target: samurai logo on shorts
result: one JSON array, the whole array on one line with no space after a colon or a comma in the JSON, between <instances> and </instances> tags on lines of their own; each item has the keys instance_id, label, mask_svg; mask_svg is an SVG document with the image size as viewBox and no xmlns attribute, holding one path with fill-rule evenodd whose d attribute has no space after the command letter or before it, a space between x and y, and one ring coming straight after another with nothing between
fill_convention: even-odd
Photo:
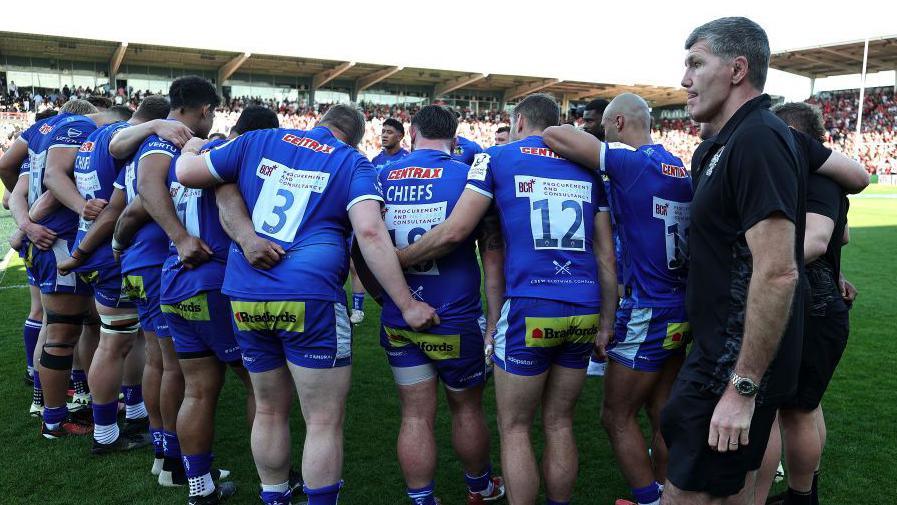
<instances>
[{"instance_id":1,"label":"samurai logo on shorts","mask_svg":"<svg viewBox=\"0 0 897 505\"><path fill-rule=\"evenodd\" d=\"M596 337L600 318L599 314L582 315L557 318L541 317L525 317L526 347L555 347L566 343L579 344L586 344L594 341Z\"/></svg>"},{"instance_id":2,"label":"samurai logo on shorts","mask_svg":"<svg viewBox=\"0 0 897 505\"><path fill-rule=\"evenodd\" d=\"M678 323L668 323L667 326L666 337L663 343L663 349L668 350L674 350L679 348L688 343L691 339L691 334L690 323L686 322L682 322Z\"/></svg>"},{"instance_id":3,"label":"samurai logo on shorts","mask_svg":"<svg viewBox=\"0 0 897 505\"><path fill-rule=\"evenodd\" d=\"M403 347L411 344L415 345L431 359L436 360L444 360L460 358L460 334L444 335L421 333L384 326L384 331L388 338L390 346L395 347Z\"/></svg>"},{"instance_id":4,"label":"samurai logo on shorts","mask_svg":"<svg viewBox=\"0 0 897 505\"><path fill-rule=\"evenodd\" d=\"M172 304L161 304L161 311L165 313L175 314L185 320L194 321L211 321L208 303L207 294L204 292L176 303Z\"/></svg>"},{"instance_id":5,"label":"samurai logo on shorts","mask_svg":"<svg viewBox=\"0 0 897 505\"><path fill-rule=\"evenodd\" d=\"M265 330L301 333L305 331L305 303L296 301L260 301L256 302L244 301L232 301L231 305L237 329L241 331Z\"/></svg>"}]
</instances>

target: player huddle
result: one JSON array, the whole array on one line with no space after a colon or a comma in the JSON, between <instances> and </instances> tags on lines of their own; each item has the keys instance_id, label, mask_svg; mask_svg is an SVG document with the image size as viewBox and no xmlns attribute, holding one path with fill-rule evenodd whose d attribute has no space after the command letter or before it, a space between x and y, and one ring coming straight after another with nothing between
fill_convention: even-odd
<instances>
[{"instance_id":1,"label":"player huddle","mask_svg":"<svg viewBox=\"0 0 897 505\"><path fill-rule=\"evenodd\" d=\"M752 53L768 44L761 28L744 18L724 18L698 28L689 41L686 77L690 112L711 137L698 150L692 170L650 138L650 107L633 93L615 97L585 131L560 125L560 107L550 95L530 94L515 105L501 142L487 150L456 136L457 116L444 106L426 105L410 120L410 153L399 147L406 131L400 121L383 122L384 151L370 163L356 148L366 130L364 116L351 105L335 105L308 131L280 129L272 110L247 107L228 138L206 141L219 100L213 85L198 76L174 80L168 98L148 96L135 112L72 100L56 116L38 120L0 160L0 170L20 232L12 238L40 295L24 331L41 334L29 353L35 360L32 414L41 415L44 438L92 434L94 455L154 446L153 474L162 486L187 486L190 505L219 503L237 491L212 461L215 408L228 367L245 385L252 452L266 505L296 503L301 492L311 505L335 505L341 491L345 402L351 381L353 324L363 319L363 293L347 308L344 286L352 266L355 293L364 285L382 307L380 341L397 385L403 415L396 448L410 500L417 505L438 504L435 492L437 387L442 381L452 416L452 445L464 471L468 505L506 499L513 504L534 504L543 478L548 505L570 503L579 469L572 417L591 359L608 359L601 419L637 503L754 503L755 477L778 406L789 427L815 430L819 400L838 358L828 359L824 377L810 376L800 402L784 403L782 377L800 366L802 331L802 307L804 235L828 260L810 278L838 285L838 251L846 220L845 191L861 191L860 166L836 157L813 138L789 131L772 113ZM495 474L481 394L490 375L495 382L503 477ZM289 414L295 390L306 426L301 470L291 469ZM813 503L816 489L798 471L785 503ZM537 411L544 431L541 472L529 434ZM645 408L653 434L650 453L635 416ZM752 297L769 280L774 307ZM813 191L809 171L830 186L821 196ZM119 427L119 391L123 392L125 422ZM70 378L76 383L74 402L66 402ZM818 302L809 317L827 317ZM821 305L835 303L826 291Z\"/></svg>"}]
</instances>

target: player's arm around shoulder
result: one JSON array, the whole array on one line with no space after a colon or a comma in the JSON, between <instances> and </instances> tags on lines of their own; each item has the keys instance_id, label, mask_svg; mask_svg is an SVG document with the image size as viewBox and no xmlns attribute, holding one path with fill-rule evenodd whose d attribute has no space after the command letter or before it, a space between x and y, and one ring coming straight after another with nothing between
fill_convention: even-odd
<instances>
[{"instance_id":1,"label":"player's arm around shoulder","mask_svg":"<svg viewBox=\"0 0 897 505\"><path fill-rule=\"evenodd\" d=\"M584 131L577 129L571 125L561 125L547 128L543 133L543 140L550 149L560 156L568 160L593 170L601 170L601 152L604 146L602 142L592 135Z\"/></svg>"}]
</instances>

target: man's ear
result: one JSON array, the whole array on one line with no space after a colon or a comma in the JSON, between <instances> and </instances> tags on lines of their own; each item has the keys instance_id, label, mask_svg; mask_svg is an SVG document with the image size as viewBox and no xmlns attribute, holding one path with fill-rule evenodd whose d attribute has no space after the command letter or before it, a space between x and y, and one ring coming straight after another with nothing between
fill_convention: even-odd
<instances>
[{"instance_id":1,"label":"man's ear","mask_svg":"<svg viewBox=\"0 0 897 505\"><path fill-rule=\"evenodd\" d=\"M747 77L749 65L747 59L743 56L739 56L734 59L733 64L731 83L736 86L743 82Z\"/></svg>"}]
</instances>

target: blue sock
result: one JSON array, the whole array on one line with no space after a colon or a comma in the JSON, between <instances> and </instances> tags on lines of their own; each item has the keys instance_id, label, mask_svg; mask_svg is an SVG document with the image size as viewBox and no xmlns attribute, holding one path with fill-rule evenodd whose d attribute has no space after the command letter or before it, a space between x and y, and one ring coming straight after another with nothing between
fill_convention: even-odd
<instances>
[{"instance_id":1,"label":"blue sock","mask_svg":"<svg viewBox=\"0 0 897 505\"><path fill-rule=\"evenodd\" d=\"M97 404L96 402L92 403L92 407L94 423L95 425L104 426L112 425L117 423L118 400L104 404Z\"/></svg>"},{"instance_id":2,"label":"blue sock","mask_svg":"<svg viewBox=\"0 0 897 505\"><path fill-rule=\"evenodd\" d=\"M435 497L434 493L435 483L431 481L432 482L423 488L415 489L408 488L407 493L413 505L436 505Z\"/></svg>"},{"instance_id":3,"label":"blue sock","mask_svg":"<svg viewBox=\"0 0 897 505\"><path fill-rule=\"evenodd\" d=\"M43 418L44 423L50 426L57 425L66 419L69 413L67 406L64 404L60 407L47 407L44 409Z\"/></svg>"},{"instance_id":4,"label":"blue sock","mask_svg":"<svg viewBox=\"0 0 897 505\"><path fill-rule=\"evenodd\" d=\"M39 373L35 368L33 379L34 378L33 394L32 399L32 403L39 405L44 405L41 382L40 380Z\"/></svg>"},{"instance_id":5,"label":"blue sock","mask_svg":"<svg viewBox=\"0 0 897 505\"><path fill-rule=\"evenodd\" d=\"M135 385L128 385L122 386L121 390L124 396L125 405L129 405L132 406L137 405L143 402L142 389L142 385L139 384Z\"/></svg>"},{"instance_id":6,"label":"blue sock","mask_svg":"<svg viewBox=\"0 0 897 505\"><path fill-rule=\"evenodd\" d=\"M465 473L464 477L468 487L471 492L479 492L487 490L492 479L492 468L490 464L482 475L478 476L474 476Z\"/></svg>"},{"instance_id":7,"label":"blue sock","mask_svg":"<svg viewBox=\"0 0 897 505\"><path fill-rule=\"evenodd\" d=\"M659 484L657 482L653 482L649 485L642 488L635 488L631 489L633 495L639 504L651 504L657 502L660 498L661 493Z\"/></svg>"},{"instance_id":8,"label":"blue sock","mask_svg":"<svg viewBox=\"0 0 897 505\"><path fill-rule=\"evenodd\" d=\"M344 481L340 481L336 483L328 486L313 489L303 485L303 489L308 499L308 505L337 505L339 493Z\"/></svg>"},{"instance_id":9,"label":"blue sock","mask_svg":"<svg viewBox=\"0 0 897 505\"><path fill-rule=\"evenodd\" d=\"M183 455L182 458L185 471L187 477L200 477L211 471L213 457L211 452L194 455Z\"/></svg>"},{"instance_id":10,"label":"blue sock","mask_svg":"<svg viewBox=\"0 0 897 505\"><path fill-rule=\"evenodd\" d=\"M84 370L76 369L72 369L71 374L71 379L73 383L76 394L85 394L89 393L86 374Z\"/></svg>"},{"instance_id":11,"label":"blue sock","mask_svg":"<svg viewBox=\"0 0 897 505\"><path fill-rule=\"evenodd\" d=\"M43 322L30 319L26 319L23 330L23 338L27 365L29 369L34 369L33 357L40 330Z\"/></svg>"},{"instance_id":12,"label":"blue sock","mask_svg":"<svg viewBox=\"0 0 897 505\"><path fill-rule=\"evenodd\" d=\"M546 505L569 505L570 502L568 501L563 502L559 501L555 501L549 498L546 498Z\"/></svg>"},{"instance_id":13,"label":"blue sock","mask_svg":"<svg viewBox=\"0 0 897 505\"><path fill-rule=\"evenodd\" d=\"M265 505L286 505L291 502L292 493L290 489L282 492L268 491L262 491L259 496L262 501Z\"/></svg>"},{"instance_id":14,"label":"blue sock","mask_svg":"<svg viewBox=\"0 0 897 505\"><path fill-rule=\"evenodd\" d=\"M163 434L160 428L149 427L148 430L151 436L155 455L156 458L162 458L164 454L163 445L164 447Z\"/></svg>"},{"instance_id":15,"label":"blue sock","mask_svg":"<svg viewBox=\"0 0 897 505\"><path fill-rule=\"evenodd\" d=\"M168 458L175 458L180 461L181 455L179 441L176 433L162 430L163 442L163 446L164 456Z\"/></svg>"},{"instance_id":16,"label":"blue sock","mask_svg":"<svg viewBox=\"0 0 897 505\"><path fill-rule=\"evenodd\" d=\"M365 296L364 292L359 293L353 292L353 310L363 310Z\"/></svg>"}]
</instances>

